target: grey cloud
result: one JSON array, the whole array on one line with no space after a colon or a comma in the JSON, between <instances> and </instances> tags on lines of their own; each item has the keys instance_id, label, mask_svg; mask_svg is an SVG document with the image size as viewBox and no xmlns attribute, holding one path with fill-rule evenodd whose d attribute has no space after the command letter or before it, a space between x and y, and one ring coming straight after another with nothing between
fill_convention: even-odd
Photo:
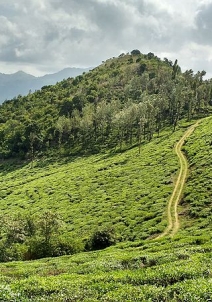
<instances>
[{"instance_id":1,"label":"grey cloud","mask_svg":"<svg viewBox=\"0 0 212 302\"><path fill-rule=\"evenodd\" d=\"M161 0L29 0L20 0L16 2L0 1L0 61L31 65L35 68L50 70L54 64L55 70L67 66L89 66L96 65L107 58L118 55L122 52L137 48L144 52L168 53L175 58L193 42L205 44L212 42L210 36L212 5L202 6L195 17L196 31L192 27L192 22L187 22L186 15L181 14L180 1L175 1ZM193 5L198 9L197 3L190 0L184 0L182 5L188 9Z\"/></svg>"},{"instance_id":2,"label":"grey cloud","mask_svg":"<svg viewBox=\"0 0 212 302\"><path fill-rule=\"evenodd\" d=\"M109 33L114 32L121 31L126 28L126 27L129 22L130 21L126 11L121 7L108 3L98 3L95 8L95 10L92 10L92 14L91 16L92 20L94 20L98 27L102 30L107 34L107 30Z\"/></svg>"},{"instance_id":3,"label":"grey cloud","mask_svg":"<svg viewBox=\"0 0 212 302\"><path fill-rule=\"evenodd\" d=\"M82 1L74 0L62 0L64 1L58 0L49 0L50 5L55 9L60 9L62 8L66 10L67 11L77 13L75 12L83 11L83 13L88 11L92 10L97 2L94 0L80 0Z\"/></svg>"},{"instance_id":4,"label":"grey cloud","mask_svg":"<svg viewBox=\"0 0 212 302\"><path fill-rule=\"evenodd\" d=\"M71 27L70 34L70 39L74 40L72 41L77 41L79 43L83 40L86 35L86 32L83 30L73 27L72 29Z\"/></svg>"},{"instance_id":5,"label":"grey cloud","mask_svg":"<svg viewBox=\"0 0 212 302\"><path fill-rule=\"evenodd\" d=\"M212 45L212 38L211 34L212 26L212 17L211 19L212 13L212 3L210 3L207 5L201 6L196 16L195 22L196 28L193 33L194 37L194 40L198 42L199 43L207 44L208 45Z\"/></svg>"},{"instance_id":6,"label":"grey cloud","mask_svg":"<svg viewBox=\"0 0 212 302\"><path fill-rule=\"evenodd\" d=\"M165 46L171 49L172 45L171 41L173 36L179 40L179 35L171 30L167 30L167 24L173 22L170 15L167 12L158 10L153 4L142 1L133 0L131 1L122 1L118 0L114 1L80 0L82 1L66 0L61 1L55 0L47 1L44 3L48 8L48 15L46 15L47 11L40 9L38 4L38 9L34 11L36 1L31 1L28 6L26 1L22 0L22 5L16 6L16 10L20 10L26 7L30 17L26 14L22 14L23 19L21 23L17 16L16 22L18 25L19 31L23 33L22 43L20 47L20 42L19 38L14 45L22 54L16 59L30 62L30 55L33 62L36 57L40 60L46 60L45 52L49 52L49 57L53 56L53 51L50 50L53 44L56 49L68 59L66 50L62 48L70 46L70 55L73 59L77 54L80 60L80 54L84 53L89 46L99 54L101 50L105 55L110 54L110 50L117 51L123 49L134 48L134 45L140 45L144 48L155 48L157 42L157 49ZM65 23L56 19L57 13L63 11L67 18ZM83 16L84 20L83 26L77 19ZM81 52L75 45L80 42ZM33 51L24 51L24 46L28 49L33 49ZM178 40L178 46L182 44L183 39L179 42ZM89 60L90 55L88 52L87 56ZM29 32L26 29L31 28ZM177 28L180 29L180 24Z\"/></svg>"},{"instance_id":7,"label":"grey cloud","mask_svg":"<svg viewBox=\"0 0 212 302\"><path fill-rule=\"evenodd\" d=\"M108 35L114 36L117 32L121 32L125 28L127 27L130 21L128 14L123 8L123 5L117 5L116 2L101 2L93 0L86 0L76 1L72 0L66 1L62 1L62 4L60 1L52 0L51 2L52 6L56 9L62 9L70 14L70 18L74 14L80 15L85 17L87 24L94 25L96 32L97 36L103 34L107 36Z\"/></svg>"}]
</instances>

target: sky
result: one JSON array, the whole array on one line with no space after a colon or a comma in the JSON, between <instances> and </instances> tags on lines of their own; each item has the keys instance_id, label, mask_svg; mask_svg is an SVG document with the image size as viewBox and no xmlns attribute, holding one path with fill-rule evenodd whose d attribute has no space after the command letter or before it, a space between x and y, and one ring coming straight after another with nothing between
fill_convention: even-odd
<instances>
[{"instance_id":1,"label":"sky","mask_svg":"<svg viewBox=\"0 0 212 302\"><path fill-rule=\"evenodd\" d=\"M55 72L67 67L93 67L99 65L102 61L120 54L130 52L134 49L138 49L145 54L151 51L162 59L165 57L173 61L177 58L182 70L191 69L195 71L203 70L207 72L208 77L212 77L212 0L20 0L16 1L0 0L0 73L13 73L21 70L37 76Z\"/></svg>"}]
</instances>

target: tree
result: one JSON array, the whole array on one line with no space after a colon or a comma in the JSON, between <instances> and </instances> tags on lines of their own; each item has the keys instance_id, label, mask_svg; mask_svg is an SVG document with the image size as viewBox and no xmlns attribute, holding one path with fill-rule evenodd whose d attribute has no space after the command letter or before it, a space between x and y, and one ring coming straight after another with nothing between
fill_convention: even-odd
<instances>
[{"instance_id":1,"label":"tree","mask_svg":"<svg viewBox=\"0 0 212 302\"><path fill-rule=\"evenodd\" d=\"M172 110L173 108L172 115L172 119L173 117L172 123L173 127L173 131L175 131L177 124L182 114L184 102L184 82L182 77L178 77L178 82L175 87L172 93L172 106L173 104Z\"/></svg>"},{"instance_id":2,"label":"tree","mask_svg":"<svg viewBox=\"0 0 212 302\"><path fill-rule=\"evenodd\" d=\"M133 136L133 131L136 121L137 108L137 104L130 103L132 104L127 105L129 106L125 109L125 115L124 117L126 125L126 141L130 140L129 141L131 147L132 144Z\"/></svg>"},{"instance_id":3,"label":"tree","mask_svg":"<svg viewBox=\"0 0 212 302\"><path fill-rule=\"evenodd\" d=\"M82 138L81 140L84 147L87 148L91 140L94 136L93 137L94 132L96 136L95 130L93 126L94 120L94 104L90 104L90 103L84 106L82 110L82 116L80 120L79 129L82 136Z\"/></svg>"},{"instance_id":4,"label":"tree","mask_svg":"<svg viewBox=\"0 0 212 302\"><path fill-rule=\"evenodd\" d=\"M156 115L155 116L156 126L156 130L159 138L160 132L161 128L162 130L163 125L163 121L165 121L168 108L168 101L166 96L162 96L160 93L154 96L152 101L154 106Z\"/></svg>"},{"instance_id":5,"label":"tree","mask_svg":"<svg viewBox=\"0 0 212 302\"><path fill-rule=\"evenodd\" d=\"M60 225L60 221L58 215L50 211L45 211L41 216L38 222L38 226L40 230L40 235L43 237L44 241L47 246L49 245L53 235L58 233L58 229Z\"/></svg>"},{"instance_id":6,"label":"tree","mask_svg":"<svg viewBox=\"0 0 212 302\"><path fill-rule=\"evenodd\" d=\"M140 55L142 53L137 49L135 49L131 51L131 55Z\"/></svg>"},{"instance_id":7,"label":"tree","mask_svg":"<svg viewBox=\"0 0 212 302\"><path fill-rule=\"evenodd\" d=\"M57 121L55 127L58 132L59 132L58 141L59 148L60 148L63 141L63 136L65 135L69 135L71 131L72 127L71 120L70 118L64 116L60 116Z\"/></svg>"},{"instance_id":8,"label":"tree","mask_svg":"<svg viewBox=\"0 0 212 302\"><path fill-rule=\"evenodd\" d=\"M173 66L173 62L170 60L168 60L165 56L164 61L168 66Z\"/></svg>"},{"instance_id":9,"label":"tree","mask_svg":"<svg viewBox=\"0 0 212 302\"><path fill-rule=\"evenodd\" d=\"M31 255L29 256L32 258L38 258L45 257L53 255L54 250L53 245L54 240L60 233L61 221L56 213L54 213L50 211L46 211L40 215L37 219L36 224L36 231L35 235L31 237L29 242L30 250Z\"/></svg>"},{"instance_id":10,"label":"tree","mask_svg":"<svg viewBox=\"0 0 212 302\"><path fill-rule=\"evenodd\" d=\"M113 119L113 124L115 129L117 129L118 134L119 146L121 152L124 138L124 133L126 129L126 128L125 111L123 110L119 111L121 112L116 113L116 114Z\"/></svg>"},{"instance_id":11,"label":"tree","mask_svg":"<svg viewBox=\"0 0 212 302\"><path fill-rule=\"evenodd\" d=\"M41 137L40 137L36 134L34 132L30 132L29 137L30 149L31 165L32 169L33 167L33 163L35 155L35 150L39 148L40 147L38 147L41 142L42 144L42 140L43 141Z\"/></svg>"},{"instance_id":12,"label":"tree","mask_svg":"<svg viewBox=\"0 0 212 302\"><path fill-rule=\"evenodd\" d=\"M138 124L138 139L139 153L140 155L141 149L141 135L145 133L144 132L146 122L146 118L144 117L140 117Z\"/></svg>"},{"instance_id":13,"label":"tree","mask_svg":"<svg viewBox=\"0 0 212 302\"><path fill-rule=\"evenodd\" d=\"M154 58L155 57L154 53L150 52L147 54L147 58L150 60Z\"/></svg>"},{"instance_id":14,"label":"tree","mask_svg":"<svg viewBox=\"0 0 212 302\"><path fill-rule=\"evenodd\" d=\"M180 68L178 64L177 65L178 61L177 59L176 59L174 64L172 68L172 79L174 80L175 79L177 74L180 70Z\"/></svg>"},{"instance_id":15,"label":"tree","mask_svg":"<svg viewBox=\"0 0 212 302\"><path fill-rule=\"evenodd\" d=\"M146 120L147 130L148 140L150 141L152 139L155 128L155 109L151 101L147 101L149 102L146 102Z\"/></svg>"}]
</instances>

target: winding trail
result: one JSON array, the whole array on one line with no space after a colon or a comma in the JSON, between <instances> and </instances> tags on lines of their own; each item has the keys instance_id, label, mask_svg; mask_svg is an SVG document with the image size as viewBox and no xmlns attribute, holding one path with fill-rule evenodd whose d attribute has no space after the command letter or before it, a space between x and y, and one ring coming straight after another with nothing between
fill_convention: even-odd
<instances>
[{"instance_id":1,"label":"winding trail","mask_svg":"<svg viewBox=\"0 0 212 302\"><path fill-rule=\"evenodd\" d=\"M181 149L185 141L191 134L198 125L202 120L203 119L200 119L194 124L188 128L188 129L177 143L174 149L179 159L180 165L180 171L176 181L175 186L168 204L167 212L168 224L167 228L165 229L163 233L156 237L155 239L158 239L168 235L174 236L178 231L180 225L179 220L177 208L181 197L183 188L186 181L186 179L188 171L188 163L186 158Z\"/></svg>"}]
</instances>

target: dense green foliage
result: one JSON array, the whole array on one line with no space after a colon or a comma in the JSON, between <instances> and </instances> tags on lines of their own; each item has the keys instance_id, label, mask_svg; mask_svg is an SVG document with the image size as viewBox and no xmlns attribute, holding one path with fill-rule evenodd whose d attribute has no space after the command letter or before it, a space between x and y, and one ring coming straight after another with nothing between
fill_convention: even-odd
<instances>
[{"instance_id":1,"label":"dense green foliage","mask_svg":"<svg viewBox=\"0 0 212 302\"><path fill-rule=\"evenodd\" d=\"M67 256L30 262L17 262L2 264L0 266L1 277L0 278L0 301L18 301L22 302L31 301L50 301L54 302L65 301L91 302L102 301L115 302L130 301L157 302L161 301L168 302L205 302L211 300L212 277L211 273L212 263L212 243L205 243L203 238L193 238L189 243L189 236L186 241L184 238L179 241L163 240L156 242L140 242L136 244L125 244L110 248L103 251L83 253L71 256Z\"/></svg>"},{"instance_id":2,"label":"dense green foliage","mask_svg":"<svg viewBox=\"0 0 212 302\"><path fill-rule=\"evenodd\" d=\"M143 140L151 140L154 133L159 133L165 125L170 125L175 129L178 122L183 116L187 116L188 120L197 115L207 114L211 99L211 81L203 81L204 71L193 74L192 69L182 74L176 60L174 64L167 59L161 60L152 53L145 55L141 54L137 49L130 54L124 55L108 60L98 67L87 73L74 79L70 78L61 82L54 86L45 86L39 91L24 97L19 96L11 101L6 101L0 108L0 158L8 158L16 156L33 160L36 155L49 152L52 148L63 154L75 154L81 152L96 152L107 149L116 148L122 149L130 146L134 143L140 144Z\"/></svg>"}]
</instances>

